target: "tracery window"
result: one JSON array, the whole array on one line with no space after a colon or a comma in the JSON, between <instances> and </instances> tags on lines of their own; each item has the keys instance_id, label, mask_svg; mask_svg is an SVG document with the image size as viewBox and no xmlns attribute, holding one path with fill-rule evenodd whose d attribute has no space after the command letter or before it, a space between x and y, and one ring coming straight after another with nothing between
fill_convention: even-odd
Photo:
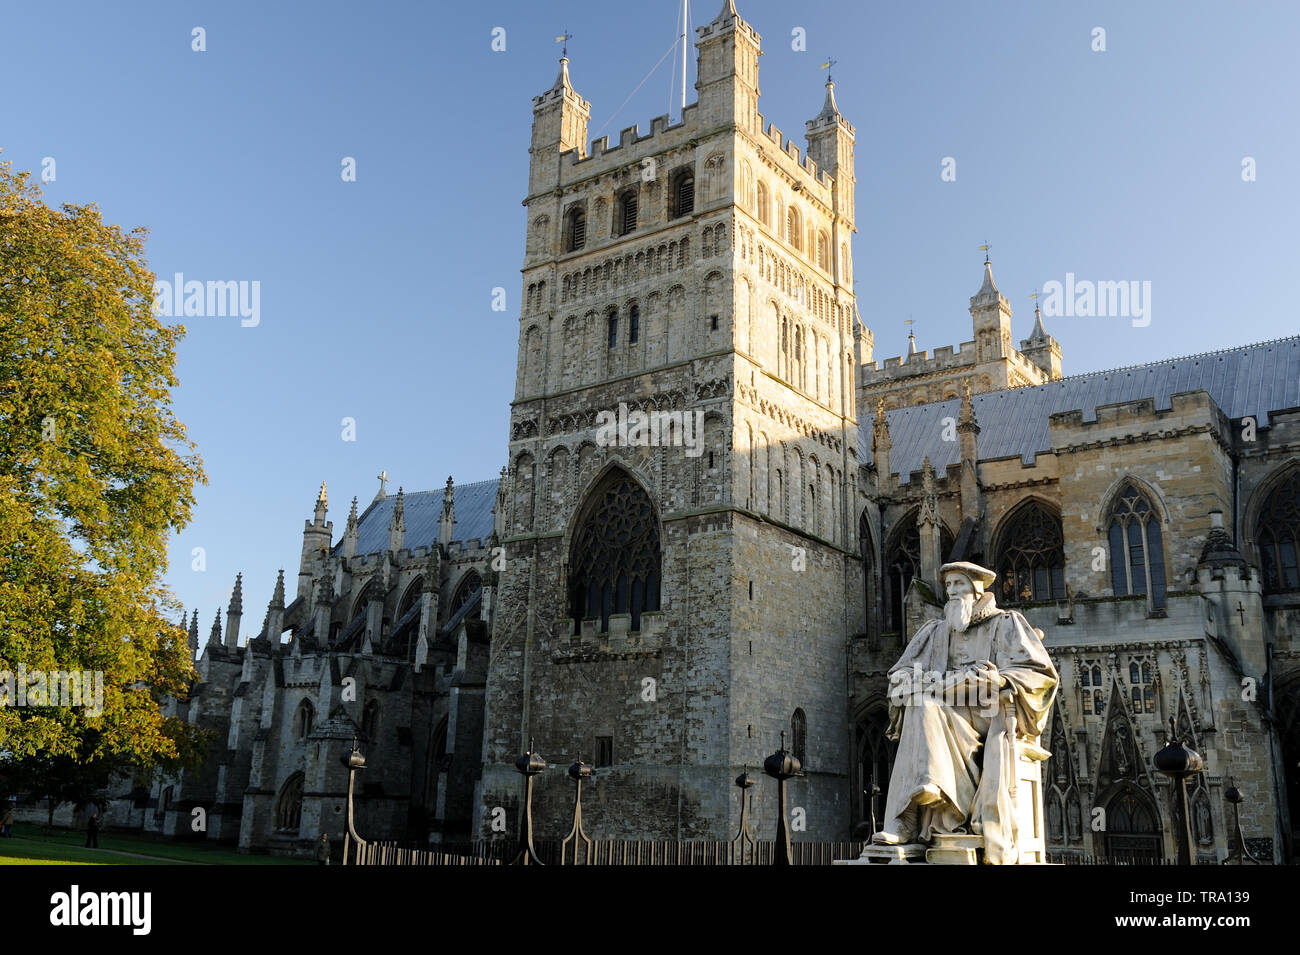
<instances>
[{"instance_id":1,"label":"tracery window","mask_svg":"<svg viewBox=\"0 0 1300 955\"><path fill-rule=\"evenodd\" d=\"M1060 517L1041 503L1032 501L1019 508L1010 518L1000 537L999 557L996 565L999 591L998 604L1007 605L1026 602L1065 598L1063 536Z\"/></svg>"},{"instance_id":2,"label":"tracery window","mask_svg":"<svg viewBox=\"0 0 1300 955\"><path fill-rule=\"evenodd\" d=\"M893 531L886 556L883 607L885 625L891 633L902 633L904 621L903 609L906 594L912 580L920 571L920 536L915 511ZM941 542L940 561L944 561L952 549L954 540L947 528L941 526L940 537Z\"/></svg>"},{"instance_id":3,"label":"tracery window","mask_svg":"<svg viewBox=\"0 0 1300 955\"><path fill-rule=\"evenodd\" d=\"M482 579L476 571L470 570L459 584L447 610L447 619L453 617L482 587Z\"/></svg>"},{"instance_id":4,"label":"tracery window","mask_svg":"<svg viewBox=\"0 0 1300 955\"><path fill-rule=\"evenodd\" d=\"M282 788L277 801L276 810L277 829L282 831L296 832L300 826L303 792L304 776L302 772L298 772L289 777Z\"/></svg>"},{"instance_id":5,"label":"tracery window","mask_svg":"<svg viewBox=\"0 0 1300 955\"><path fill-rule=\"evenodd\" d=\"M1297 560L1300 553L1300 470L1295 470L1268 495L1261 510L1256 534L1263 573L1264 593L1300 592L1300 565Z\"/></svg>"},{"instance_id":6,"label":"tracery window","mask_svg":"<svg viewBox=\"0 0 1300 955\"><path fill-rule=\"evenodd\" d=\"M1153 610L1163 610L1165 603L1164 557L1161 524L1154 507L1146 494L1130 480L1121 487L1112 506L1109 527L1110 559L1113 589L1116 596L1149 594L1149 604Z\"/></svg>"},{"instance_id":7,"label":"tracery window","mask_svg":"<svg viewBox=\"0 0 1300 955\"><path fill-rule=\"evenodd\" d=\"M574 536L569 563L569 603L577 635L583 618L600 618L600 633L608 632L610 615L630 613L632 631L639 631L641 613L660 609L661 553L657 515L647 492L623 470L615 469L610 472L589 498L585 515Z\"/></svg>"}]
</instances>

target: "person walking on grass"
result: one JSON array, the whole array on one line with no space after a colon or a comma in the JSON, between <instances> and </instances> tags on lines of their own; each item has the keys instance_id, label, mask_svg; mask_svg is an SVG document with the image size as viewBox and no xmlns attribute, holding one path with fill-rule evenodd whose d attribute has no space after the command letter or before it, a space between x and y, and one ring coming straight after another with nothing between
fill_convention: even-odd
<instances>
[{"instance_id":1,"label":"person walking on grass","mask_svg":"<svg viewBox=\"0 0 1300 955\"><path fill-rule=\"evenodd\" d=\"M100 818L97 812L93 811L88 821L87 828L86 848L99 848L98 840L98 836L101 826Z\"/></svg>"},{"instance_id":2,"label":"person walking on grass","mask_svg":"<svg viewBox=\"0 0 1300 955\"><path fill-rule=\"evenodd\" d=\"M12 838L13 810L11 806L6 806L2 816L0 816L0 836L7 838Z\"/></svg>"},{"instance_id":3,"label":"person walking on grass","mask_svg":"<svg viewBox=\"0 0 1300 955\"><path fill-rule=\"evenodd\" d=\"M327 834L322 833L320 842L317 848L316 856L318 865L325 866L329 865L330 857L330 846Z\"/></svg>"}]
</instances>

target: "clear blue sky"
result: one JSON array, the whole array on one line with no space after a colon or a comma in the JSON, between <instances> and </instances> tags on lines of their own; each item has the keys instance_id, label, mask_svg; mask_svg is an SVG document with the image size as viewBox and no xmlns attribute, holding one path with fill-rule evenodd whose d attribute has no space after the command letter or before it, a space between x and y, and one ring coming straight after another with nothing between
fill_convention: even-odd
<instances>
[{"instance_id":1,"label":"clear blue sky","mask_svg":"<svg viewBox=\"0 0 1300 955\"><path fill-rule=\"evenodd\" d=\"M200 488L194 522L173 540L169 584L188 607L199 607L203 640L239 569L245 574L245 634L257 630L279 566L294 583L301 539L320 482L327 479L337 536L352 496L369 501L380 469L411 490L494 477L504 462L514 378L531 99L553 83L559 50L553 38L569 27L572 82L592 104L592 138L665 113L670 103L670 56L616 117L614 112L672 42L678 6L671 0L642 3L5 3L0 23L0 149L19 168L38 170L47 155L58 163L48 201L97 202L110 222L150 228L149 263L160 276L261 282L261 324L243 328L237 318L191 318L179 355L175 409L202 453L211 484ZM981 282L979 243L990 241L998 285L1012 302L1017 340L1031 330L1033 289L1073 271L1079 278L1152 282L1152 324L1140 329L1121 319L1057 318L1047 329L1061 341L1067 375L1293 334L1300 176L1297 55L1300 6L1293 3L814 3L739 0L739 11L763 37L761 111L802 147L803 123L821 108L824 60L835 56L838 105L857 127L857 297L881 358L904 352L909 314L924 350L969 339L968 300ZM692 26L713 19L721 0L691 4ZM493 287L508 290L508 313L489 310ZM357 182L340 180L342 157L356 157ZM341 441L342 417L357 419L357 441ZM207 571L191 571L191 548L206 548ZM944 156L957 159L957 181L939 179ZM205 28L207 52L191 51L192 27ZM1257 160L1257 182L1241 181L1245 156ZM506 52L491 51L493 27L506 29ZM1096 26L1106 28L1106 52L1091 50ZM806 31L807 52L791 50L794 28Z\"/></svg>"}]
</instances>

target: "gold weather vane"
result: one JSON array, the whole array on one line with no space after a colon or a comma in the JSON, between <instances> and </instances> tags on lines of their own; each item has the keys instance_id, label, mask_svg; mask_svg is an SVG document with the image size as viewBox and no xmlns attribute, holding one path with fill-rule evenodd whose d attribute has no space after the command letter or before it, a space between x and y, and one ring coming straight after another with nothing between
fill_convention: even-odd
<instances>
[{"instance_id":1,"label":"gold weather vane","mask_svg":"<svg viewBox=\"0 0 1300 955\"><path fill-rule=\"evenodd\" d=\"M567 40L573 38L573 34L569 33L566 27L562 35L555 37L555 42L559 42L563 44L562 51L562 56L567 58Z\"/></svg>"},{"instance_id":2,"label":"gold weather vane","mask_svg":"<svg viewBox=\"0 0 1300 955\"><path fill-rule=\"evenodd\" d=\"M986 243L978 247L978 250L985 252L985 263L989 263L989 257L988 253L991 248L991 244Z\"/></svg>"}]
</instances>

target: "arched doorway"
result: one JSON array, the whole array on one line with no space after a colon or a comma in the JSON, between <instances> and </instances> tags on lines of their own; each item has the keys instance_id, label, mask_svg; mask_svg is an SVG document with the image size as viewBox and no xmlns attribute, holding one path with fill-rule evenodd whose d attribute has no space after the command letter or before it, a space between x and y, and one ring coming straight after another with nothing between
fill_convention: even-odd
<instances>
[{"instance_id":1,"label":"arched doorway","mask_svg":"<svg viewBox=\"0 0 1300 955\"><path fill-rule=\"evenodd\" d=\"M1163 842L1158 810L1150 798L1134 788L1126 787L1113 796L1106 805L1104 845L1105 855L1113 862L1136 864L1149 864L1163 859Z\"/></svg>"}]
</instances>

